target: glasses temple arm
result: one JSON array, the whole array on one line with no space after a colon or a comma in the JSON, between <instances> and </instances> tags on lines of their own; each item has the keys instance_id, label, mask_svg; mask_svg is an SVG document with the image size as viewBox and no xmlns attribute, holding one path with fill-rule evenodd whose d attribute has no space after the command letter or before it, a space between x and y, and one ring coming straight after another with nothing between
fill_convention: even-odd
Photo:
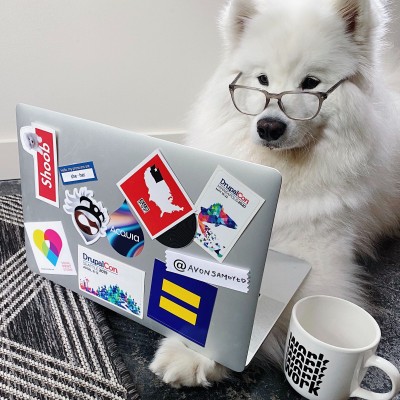
<instances>
[{"instance_id":1,"label":"glasses temple arm","mask_svg":"<svg viewBox=\"0 0 400 400\"><path fill-rule=\"evenodd\" d=\"M345 78L341 80L329 89L326 93L326 95L329 95L331 93L339 86L344 82L348 80L348 78Z\"/></svg>"},{"instance_id":2,"label":"glasses temple arm","mask_svg":"<svg viewBox=\"0 0 400 400\"><path fill-rule=\"evenodd\" d=\"M232 83L229 85L231 86L235 85L237 81L238 81L242 74L242 72L240 72L236 77Z\"/></svg>"}]
</instances>

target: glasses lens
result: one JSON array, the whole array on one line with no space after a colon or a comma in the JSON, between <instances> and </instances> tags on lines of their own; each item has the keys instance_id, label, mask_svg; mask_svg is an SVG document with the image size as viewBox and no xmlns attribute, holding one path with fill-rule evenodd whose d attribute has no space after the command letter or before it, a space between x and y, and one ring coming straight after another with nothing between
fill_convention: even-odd
<instances>
[{"instance_id":1,"label":"glasses lens","mask_svg":"<svg viewBox=\"0 0 400 400\"><path fill-rule=\"evenodd\" d=\"M305 93L295 93L291 94L286 94L281 97L281 102L286 113L288 117L298 119L309 119L314 117L318 113L320 101L318 96L313 94Z\"/></svg>"},{"instance_id":2,"label":"glasses lens","mask_svg":"<svg viewBox=\"0 0 400 400\"><path fill-rule=\"evenodd\" d=\"M265 95L261 92L257 90L248 89L242 88L235 88L233 95L234 101L237 108L243 113L256 115L262 112L265 108L266 103L266 99Z\"/></svg>"}]
</instances>

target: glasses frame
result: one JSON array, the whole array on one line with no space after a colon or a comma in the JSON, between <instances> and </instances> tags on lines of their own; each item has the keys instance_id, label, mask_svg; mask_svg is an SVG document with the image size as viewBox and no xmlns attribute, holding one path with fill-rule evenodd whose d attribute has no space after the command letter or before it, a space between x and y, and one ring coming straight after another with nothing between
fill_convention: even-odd
<instances>
[{"instance_id":1,"label":"glasses frame","mask_svg":"<svg viewBox=\"0 0 400 400\"><path fill-rule=\"evenodd\" d=\"M229 90L231 95L232 101L236 109L243 114L248 115L255 116L259 114L265 110L268 106L271 99L276 99L280 108L285 115L289 118L293 120L301 121L305 121L314 119L319 113L321 109L323 103L333 91L349 78L345 78L341 80L325 92L314 91L310 90L303 90L285 91L278 94L272 93L262 89L247 86L239 85L235 84L243 74L241 71L232 82L229 86ZM281 100L284 95L289 94L305 94L303 93L311 94L319 98L319 104L317 112L312 117L306 118L293 118L287 114ZM247 113L240 110L236 104L234 97L234 91L239 88L252 90L260 92L264 94L266 99L265 105L262 111L258 113Z\"/></svg>"}]
</instances>

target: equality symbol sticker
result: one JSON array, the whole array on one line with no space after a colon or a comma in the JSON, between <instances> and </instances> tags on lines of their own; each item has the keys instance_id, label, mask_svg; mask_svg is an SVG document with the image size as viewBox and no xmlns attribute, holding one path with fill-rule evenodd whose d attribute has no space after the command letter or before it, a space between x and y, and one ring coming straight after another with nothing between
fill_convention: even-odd
<instances>
[{"instance_id":1,"label":"equality symbol sticker","mask_svg":"<svg viewBox=\"0 0 400 400\"><path fill-rule=\"evenodd\" d=\"M97 241L101 237L106 237L106 231L109 220L107 209L103 207L101 202L97 202L93 197L93 191L89 190L85 187L81 187L79 190L75 187L71 194L67 189L65 193L65 199L63 208L66 213L71 215L73 223L78 232L81 236L86 244L91 244Z\"/></svg>"},{"instance_id":2,"label":"equality symbol sticker","mask_svg":"<svg viewBox=\"0 0 400 400\"><path fill-rule=\"evenodd\" d=\"M76 275L75 267L68 244L64 229L61 221L49 221L47 222L33 222L25 223L25 229L40 273L67 275Z\"/></svg>"},{"instance_id":3,"label":"equality symbol sticker","mask_svg":"<svg viewBox=\"0 0 400 400\"><path fill-rule=\"evenodd\" d=\"M193 204L164 158L160 152L157 151L153 153L117 183L117 185L144 226L152 239L157 237L182 221L191 214L195 213Z\"/></svg>"},{"instance_id":4,"label":"equality symbol sticker","mask_svg":"<svg viewBox=\"0 0 400 400\"><path fill-rule=\"evenodd\" d=\"M173 273L167 271L164 263L156 259L154 266L148 310L148 317L171 329L192 341L204 347L206 342L209 327L218 289L206 283L197 281L193 279Z\"/></svg>"},{"instance_id":5,"label":"equality symbol sticker","mask_svg":"<svg viewBox=\"0 0 400 400\"><path fill-rule=\"evenodd\" d=\"M120 254L127 257L133 257L137 256L142 252L144 245L144 235L139 223L131 212L126 201L115 211L110 216L110 221L106 232L108 241L113 248Z\"/></svg>"}]
</instances>

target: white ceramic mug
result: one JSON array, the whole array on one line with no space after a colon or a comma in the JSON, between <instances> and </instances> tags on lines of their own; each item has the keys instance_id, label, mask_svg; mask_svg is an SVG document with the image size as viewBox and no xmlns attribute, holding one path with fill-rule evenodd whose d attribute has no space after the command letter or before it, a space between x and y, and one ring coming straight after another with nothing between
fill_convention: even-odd
<instances>
[{"instance_id":1,"label":"white ceramic mug","mask_svg":"<svg viewBox=\"0 0 400 400\"><path fill-rule=\"evenodd\" d=\"M381 335L380 329L376 321L368 312L356 305L343 299L323 295L307 297L297 302L293 308L291 318L285 350L284 368L286 377L291 385L296 391L307 399L340 400L355 397L371 400L390 400L400 391L400 374L396 367L391 363L375 354ZM384 371L392 381L392 388L390 392L381 394L372 392L359 387L368 367L376 367Z\"/></svg>"}]
</instances>

